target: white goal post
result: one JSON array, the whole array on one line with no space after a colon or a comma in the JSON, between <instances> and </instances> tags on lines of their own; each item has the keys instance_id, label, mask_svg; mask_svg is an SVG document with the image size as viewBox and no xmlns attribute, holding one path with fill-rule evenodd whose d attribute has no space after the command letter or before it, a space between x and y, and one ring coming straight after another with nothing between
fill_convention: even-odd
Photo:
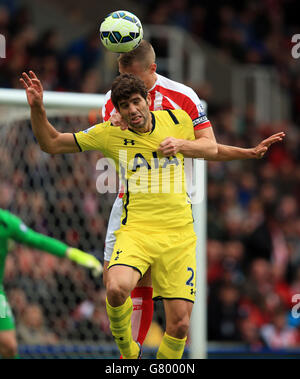
<instances>
[{"instance_id":1,"label":"white goal post","mask_svg":"<svg viewBox=\"0 0 300 379\"><path fill-rule=\"evenodd\" d=\"M65 109L73 109L88 110L92 109L99 108L103 105L105 95L101 94L92 94L80 93L64 92L48 91L44 91L44 103L46 108ZM26 98L26 94L25 90L11 89L0 89L0 105L21 106L28 106Z\"/></svg>"},{"instance_id":2,"label":"white goal post","mask_svg":"<svg viewBox=\"0 0 300 379\"><path fill-rule=\"evenodd\" d=\"M206 293L206 204L207 200L206 193L206 161L200 160L194 160L193 171L193 176L198 178L197 183L200 183L200 188L196 188L200 193L200 201L193 205L193 213L195 229L198 238L197 245L197 275L196 284L197 290L196 301L193 309L190 332L191 342L189 353L189 357L195 359L202 359L207 357L206 314L206 310L207 306L206 301L207 294ZM104 101L104 94L89 94L64 92L44 91L44 103L47 111L52 109L76 112L88 111L101 108ZM0 116L5 124L6 120L7 107L11 108L14 107L15 113L20 112L29 119L30 111L27 102L25 90L11 89L0 89ZM206 104L203 100L202 103L206 110Z\"/></svg>"}]
</instances>

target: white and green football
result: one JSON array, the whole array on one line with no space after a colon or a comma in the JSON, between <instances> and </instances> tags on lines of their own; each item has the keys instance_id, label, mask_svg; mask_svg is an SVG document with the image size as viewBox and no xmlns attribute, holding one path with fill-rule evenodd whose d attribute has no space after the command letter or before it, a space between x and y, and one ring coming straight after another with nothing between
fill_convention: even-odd
<instances>
[{"instance_id":1,"label":"white and green football","mask_svg":"<svg viewBox=\"0 0 300 379\"><path fill-rule=\"evenodd\" d=\"M113 52L120 53L128 52L136 48L140 43L143 37L143 30L142 25L139 19L133 14L127 11L123 10L119 10L111 13L105 18L101 24L100 29L100 37L103 44L107 49Z\"/></svg>"}]
</instances>

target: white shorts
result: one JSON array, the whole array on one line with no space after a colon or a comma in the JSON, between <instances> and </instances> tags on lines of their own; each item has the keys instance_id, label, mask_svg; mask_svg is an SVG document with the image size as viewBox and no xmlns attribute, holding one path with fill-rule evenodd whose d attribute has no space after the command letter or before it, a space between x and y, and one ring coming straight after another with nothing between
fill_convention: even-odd
<instances>
[{"instance_id":1,"label":"white shorts","mask_svg":"<svg viewBox=\"0 0 300 379\"><path fill-rule=\"evenodd\" d=\"M109 262L112 255L116 239L114 232L118 230L120 228L121 224L121 220L123 208L123 203L122 199L118 195L114 203L111 211L108 225L107 230L105 242L104 256L104 260Z\"/></svg>"}]
</instances>

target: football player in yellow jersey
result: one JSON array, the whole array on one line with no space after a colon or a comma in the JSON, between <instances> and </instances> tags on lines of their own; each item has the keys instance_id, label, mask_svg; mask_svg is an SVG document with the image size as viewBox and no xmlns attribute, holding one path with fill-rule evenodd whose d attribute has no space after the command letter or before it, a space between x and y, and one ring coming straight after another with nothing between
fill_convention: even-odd
<instances>
[{"instance_id":1,"label":"football player in yellow jersey","mask_svg":"<svg viewBox=\"0 0 300 379\"><path fill-rule=\"evenodd\" d=\"M128 130L123 131L107 122L75 134L57 132L47 119L43 103L43 87L32 70L29 77L25 72L21 81L26 91L27 99L31 109L31 118L33 131L43 151L53 154L60 153L73 153L85 150L100 149L106 156L114 159L128 190L124 199L124 209L121 227L116 234L117 239L110 262L107 280L107 311L113 336L124 358L138 358L140 354L140 346L132 339L131 324L132 303L130 293L147 269L151 266L154 293L154 297L163 299L166 317L166 331L157 353L157 358L181 358L183 353L189 326L189 322L196 291L195 284L195 259L196 238L193 228L191 208L185 188L183 165L183 155L185 150L194 151L195 157L212 157L217 154L217 144L207 139L194 140L193 125L191 120L183 110L149 112L150 98L144 84L140 79L128 74L120 75L114 82L112 88L112 101L129 126ZM160 153L160 145L167 137L175 139L180 147L177 153L167 158ZM170 182L165 191L165 177Z\"/></svg>"}]
</instances>

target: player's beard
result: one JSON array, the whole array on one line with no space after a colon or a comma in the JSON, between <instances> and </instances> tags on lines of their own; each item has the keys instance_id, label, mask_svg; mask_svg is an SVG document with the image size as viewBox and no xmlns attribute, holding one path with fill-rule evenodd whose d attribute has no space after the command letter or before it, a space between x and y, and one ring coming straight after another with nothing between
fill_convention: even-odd
<instances>
[{"instance_id":1,"label":"player's beard","mask_svg":"<svg viewBox=\"0 0 300 379\"><path fill-rule=\"evenodd\" d=\"M149 113L147 112L140 112L137 116L140 117L140 122L138 123L132 123L130 118L129 117L128 123L132 129L133 129L140 132L146 131L148 130L145 130L147 126L149 119ZM135 116L134 117L131 117L134 118Z\"/></svg>"}]
</instances>

